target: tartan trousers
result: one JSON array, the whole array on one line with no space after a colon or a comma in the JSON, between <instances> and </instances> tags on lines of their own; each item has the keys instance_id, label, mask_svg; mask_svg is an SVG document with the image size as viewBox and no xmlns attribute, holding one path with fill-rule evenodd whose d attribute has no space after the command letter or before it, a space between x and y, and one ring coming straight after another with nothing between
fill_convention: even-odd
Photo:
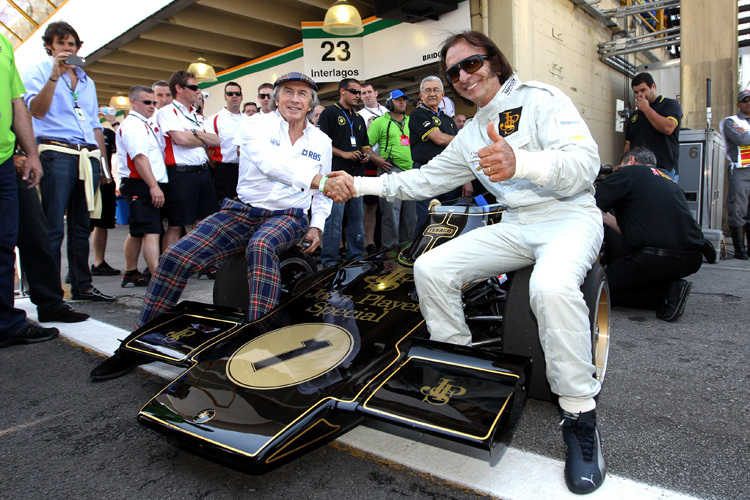
<instances>
[{"instance_id":1,"label":"tartan trousers","mask_svg":"<svg viewBox=\"0 0 750 500\"><path fill-rule=\"evenodd\" d=\"M277 305L281 289L279 255L298 242L304 236L308 223L306 211L302 209L292 209L272 211L249 206L236 199L224 199L221 210L204 219L189 233L165 251L150 281L136 328L140 327L177 303L187 282L189 275L236 253L245 252L248 264L247 276L249 289L248 320L258 319Z\"/></svg>"}]
</instances>

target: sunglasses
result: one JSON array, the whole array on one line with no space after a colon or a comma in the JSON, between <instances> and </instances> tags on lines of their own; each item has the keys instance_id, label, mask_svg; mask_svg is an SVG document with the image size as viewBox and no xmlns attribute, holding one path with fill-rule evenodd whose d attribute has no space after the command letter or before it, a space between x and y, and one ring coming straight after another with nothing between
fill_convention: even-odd
<instances>
[{"instance_id":1,"label":"sunglasses","mask_svg":"<svg viewBox=\"0 0 750 500\"><path fill-rule=\"evenodd\" d=\"M236 91L229 91L224 93L227 96L235 96L239 97L242 96L242 92Z\"/></svg>"},{"instance_id":2,"label":"sunglasses","mask_svg":"<svg viewBox=\"0 0 750 500\"><path fill-rule=\"evenodd\" d=\"M488 55L475 54L464 59L449 68L445 73L446 78L453 83L459 82L460 76L460 70L464 70L466 73L471 74L479 70L483 65L485 59L490 59L493 57Z\"/></svg>"},{"instance_id":3,"label":"sunglasses","mask_svg":"<svg viewBox=\"0 0 750 500\"><path fill-rule=\"evenodd\" d=\"M132 101L139 101L143 103L144 105L148 106L153 105L157 105L157 101L153 100L146 100L133 98Z\"/></svg>"},{"instance_id":4,"label":"sunglasses","mask_svg":"<svg viewBox=\"0 0 750 500\"><path fill-rule=\"evenodd\" d=\"M191 85L184 85L184 88L186 88L192 91L198 91L199 89L198 85L193 84Z\"/></svg>"},{"instance_id":5,"label":"sunglasses","mask_svg":"<svg viewBox=\"0 0 750 500\"><path fill-rule=\"evenodd\" d=\"M353 94L354 95L360 95L362 91L350 88L343 89Z\"/></svg>"},{"instance_id":6,"label":"sunglasses","mask_svg":"<svg viewBox=\"0 0 750 500\"><path fill-rule=\"evenodd\" d=\"M742 103L746 103L750 102L750 97L745 97L738 102Z\"/></svg>"},{"instance_id":7,"label":"sunglasses","mask_svg":"<svg viewBox=\"0 0 750 500\"><path fill-rule=\"evenodd\" d=\"M264 94L260 94L258 95L259 99L269 99L271 98L271 94L265 93Z\"/></svg>"}]
</instances>

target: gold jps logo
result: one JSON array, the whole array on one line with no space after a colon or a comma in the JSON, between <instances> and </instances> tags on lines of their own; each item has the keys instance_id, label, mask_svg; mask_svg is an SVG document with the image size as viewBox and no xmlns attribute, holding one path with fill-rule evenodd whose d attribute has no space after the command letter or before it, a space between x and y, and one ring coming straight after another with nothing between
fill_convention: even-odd
<instances>
[{"instance_id":1,"label":"gold jps logo","mask_svg":"<svg viewBox=\"0 0 750 500\"><path fill-rule=\"evenodd\" d=\"M413 276L410 272L406 272L398 269L386 275L374 276L367 277L365 280L368 284L368 288L374 291L389 291L398 288L402 283L413 282Z\"/></svg>"},{"instance_id":2,"label":"gold jps logo","mask_svg":"<svg viewBox=\"0 0 750 500\"><path fill-rule=\"evenodd\" d=\"M466 388L452 384L453 380L449 379L443 378L437 387L423 386L420 392L425 395L424 401L434 405L443 405L449 402L453 396L459 396L466 393Z\"/></svg>"},{"instance_id":3,"label":"gold jps logo","mask_svg":"<svg viewBox=\"0 0 750 500\"><path fill-rule=\"evenodd\" d=\"M521 116L522 107L521 107L499 113L498 124L499 133L503 138L513 133L517 130L517 124Z\"/></svg>"},{"instance_id":4,"label":"gold jps logo","mask_svg":"<svg viewBox=\"0 0 750 500\"><path fill-rule=\"evenodd\" d=\"M196 333L191 327L187 327L182 330L178 331L173 331L165 334L165 342L170 343L178 342L183 338L192 336Z\"/></svg>"}]
</instances>

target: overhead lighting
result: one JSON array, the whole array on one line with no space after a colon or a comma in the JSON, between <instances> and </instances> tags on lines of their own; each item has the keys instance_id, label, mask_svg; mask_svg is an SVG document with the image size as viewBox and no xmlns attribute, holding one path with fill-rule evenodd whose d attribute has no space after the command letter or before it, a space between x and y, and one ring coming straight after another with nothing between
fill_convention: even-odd
<instances>
[{"instance_id":1,"label":"overhead lighting","mask_svg":"<svg viewBox=\"0 0 750 500\"><path fill-rule=\"evenodd\" d=\"M122 92L118 92L111 97L109 103L109 107L113 107L117 110L121 110L126 111L131 109L129 97Z\"/></svg>"},{"instance_id":2,"label":"overhead lighting","mask_svg":"<svg viewBox=\"0 0 750 500\"><path fill-rule=\"evenodd\" d=\"M189 65L187 71L193 74L197 83L209 82L213 82L217 81L216 73L214 69L203 57L199 57Z\"/></svg>"},{"instance_id":3,"label":"overhead lighting","mask_svg":"<svg viewBox=\"0 0 750 500\"><path fill-rule=\"evenodd\" d=\"M327 11L324 21L323 30L328 33L340 36L348 36L360 34L364 31L360 14L354 6L350 4L345 0L338 0Z\"/></svg>"}]
</instances>

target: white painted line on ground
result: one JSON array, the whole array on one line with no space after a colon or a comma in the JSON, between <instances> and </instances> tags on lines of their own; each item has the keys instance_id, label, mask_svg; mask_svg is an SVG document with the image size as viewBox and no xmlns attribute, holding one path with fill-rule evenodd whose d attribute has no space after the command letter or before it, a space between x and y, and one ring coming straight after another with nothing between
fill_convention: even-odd
<instances>
[{"instance_id":1,"label":"white painted line on ground","mask_svg":"<svg viewBox=\"0 0 750 500\"><path fill-rule=\"evenodd\" d=\"M338 439L342 443L443 480L506 500L546 500L585 499L630 500L636 497L640 500L700 500L695 497L609 474L604 483L597 491L584 497L569 492L563 480L564 463L558 460L500 445L492 457L486 452L427 435L407 432L382 424L376 423L369 426L359 426ZM130 332L93 319L78 323L45 323L45 326L56 326L60 331L62 336L77 344L107 356L111 355ZM182 369L161 363L151 363L140 368L171 381L181 373ZM36 319L36 307L27 299L16 299L16 307L24 309L31 319Z\"/></svg>"}]
</instances>

